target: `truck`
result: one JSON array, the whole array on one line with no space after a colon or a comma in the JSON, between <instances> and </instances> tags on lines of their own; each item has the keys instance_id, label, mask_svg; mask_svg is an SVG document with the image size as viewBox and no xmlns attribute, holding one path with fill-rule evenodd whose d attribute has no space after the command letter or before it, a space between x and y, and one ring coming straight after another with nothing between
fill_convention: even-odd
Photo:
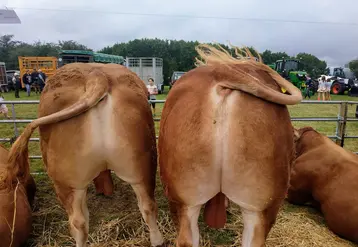
<instances>
[{"instance_id":1,"label":"truck","mask_svg":"<svg viewBox=\"0 0 358 247\"><path fill-rule=\"evenodd\" d=\"M164 87L163 64L163 60L162 58L154 57L126 57L125 62L125 66L130 70L137 74L142 81L147 85L148 81L149 77L154 79L154 84L157 86L158 90L158 94L160 94L164 92Z\"/></svg>"},{"instance_id":2,"label":"truck","mask_svg":"<svg viewBox=\"0 0 358 247\"><path fill-rule=\"evenodd\" d=\"M46 74L47 77L51 77L55 72L57 68L57 60L59 60L55 57L33 57L19 56L18 58L20 74L20 78L22 79L24 74L28 71L31 73L34 69L38 70L39 69ZM22 80L21 81L22 87L24 88L25 86Z\"/></svg>"}]
</instances>

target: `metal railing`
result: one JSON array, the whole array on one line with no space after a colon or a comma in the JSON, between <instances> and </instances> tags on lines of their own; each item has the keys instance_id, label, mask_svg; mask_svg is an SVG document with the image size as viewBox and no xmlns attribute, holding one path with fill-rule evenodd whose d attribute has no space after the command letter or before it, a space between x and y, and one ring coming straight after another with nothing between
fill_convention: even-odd
<instances>
[{"instance_id":1,"label":"metal railing","mask_svg":"<svg viewBox=\"0 0 358 247\"><path fill-rule=\"evenodd\" d=\"M337 122L335 134L327 137L334 139L337 144L343 147L345 139L358 139L358 136L354 136L346 135L346 128L347 122L358 122L358 118L348 118L348 105L358 105L358 101L326 101L306 100L301 102L301 104L316 104L323 105L327 104L334 105L339 105L339 112L337 117L291 117L291 121L312 122ZM18 123L29 123L36 119L16 119L15 105L34 104L39 104L39 100L35 100L23 101L3 101L0 103L11 105L12 119L4 120L0 120L0 124L8 123L12 123L14 127L14 138L0 138L0 142L12 142L19 136L19 132L17 126ZM147 102L160 103L165 103L165 100L150 100ZM38 138L30 138L30 142L38 142L41 140ZM30 159L41 159L41 156L30 156ZM160 118L154 118L154 121L160 121Z\"/></svg>"}]
</instances>

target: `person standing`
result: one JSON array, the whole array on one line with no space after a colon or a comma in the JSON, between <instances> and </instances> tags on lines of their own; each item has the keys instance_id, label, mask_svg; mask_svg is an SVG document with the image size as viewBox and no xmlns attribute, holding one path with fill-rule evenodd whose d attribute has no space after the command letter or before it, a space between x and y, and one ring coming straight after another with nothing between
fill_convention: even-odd
<instances>
[{"instance_id":1,"label":"person standing","mask_svg":"<svg viewBox=\"0 0 358 247\"><path fill-rule=\"evenodd\" d=\"M319 80L319 84L317 92L318 92L318 100L321 100L321 97L324 102L325 100L325 94L326 88L325 84L326 82L326 78L325 76L321 76L323 77Z\"/></svg>"},{"instance_id":2,"label":"person standing","mask_svg":"<svg viewBox=\"0 0 358 247\"><path fill-rule=\"evenodd\" d=\"M27 95L30 96L31 90L31 85L33 81L32 78L32 73L31 75L28 69L25 74L24 74L22 79L24 84L25 84Z\"/></svg>"},{"instance_id":3,"label":"person standing","mask_svg":"<svg viewBox=\"0 0 358 247\"><path fill-rule=\"evenodd\" d=\"M158 94L158 90L156 85L154 85L154 79L152 78L150 78L148 79L149 85L147 85L147 87L149 95L149 100L156 100L156 95ZM153 111L153 115L154 117L156 113L155 106L155 102L152 102L151 104Z\"/></svg>"},{"instance_id":4,"label":"person standing","mask_svg":"<svg viewBox=\"0 0 358 247\"><path fill-rule=\"evenodd\" d=\"M38 85L39 85L38 73L36 69L34 68L32 73L31 74L31 84Z\"/></svg>"},{"instance_id":5,"label":"person standing","mask_svg":"<svg viewBox=\"0 0 358 247\"><path fill-rule=\"evenodd\" d=\"M38 80L40 88L40 93L41 93L45 85L46 78L46 74L43 72L42 71L40 68L38 71Z\"/></svg>"},{"instance_id":6,"label":"person standing","mask_svg":"<svg viewBox=\"0 0 358 247\"><path fill-rule=\"evenodd\" d=\"M326 100L331 100L331 98L330 94L332 82L330 78L325 82L325 90L326 88L325 92L325 96Z\"/></svg>"},{"instance_id":7,"label":"person standing","mask_svg":"<svg viewBox=\"0 0 358 247\"><path fill-rule=\"evenodd\" d=\"M308 74L306 77L305 85L306 87L304 98L306 99L307 96L310 99L311 94L310 93L311 88L312 84L312 80L309 76Z\"/></svg>"},{"instance_id":8,"label":"person standing","mask_svg":"<svg viewBox=\"0 0 358 247\"><path fill-rule=\"evenodd\" d=\"M10 119L10 117L8 115L8 109L6 105L5 104L1 104L2 101L4 101L4 98L2 94L0 92L0 113L1 113L6 117L4 118Z\"/></svg>"},{"instance_id":9,"label":"person standing","mask_svg":"<svg viewBox=\"0 0 358 247\"><path fill-rule=\"evenodd\" d=\"M22 87L19 75L18 73L14 73L12 80L14 86L15 92L15 98L20 98L19 93L19 91L21 88Z\"/></svg>"}]
</instances>

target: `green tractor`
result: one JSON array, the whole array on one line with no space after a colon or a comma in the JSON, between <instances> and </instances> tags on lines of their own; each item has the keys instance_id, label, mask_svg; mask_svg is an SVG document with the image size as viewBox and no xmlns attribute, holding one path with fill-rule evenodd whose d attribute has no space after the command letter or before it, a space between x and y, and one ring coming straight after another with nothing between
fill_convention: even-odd
<instances>
[{"instance_id":1,"label":"green tractor","mask_svg":"<svg viewBox=\"0 0 358 247\"><path fill-rule=\"evenodd\" d=\"M302 91L305 89L305 85L306 77L307 73L305 72L303 68L303 64L298 60L294 59L284 59L282 60L277 60L275 63L275 70L284 78L289 81L298 88ZM283 91L285 91L284 88Z\"/></svg>"},{"instance_id":2,"label":"green tractor","mask_svg":"<svg viewBox=\"0 0 358 247\"><path fill-rule=\"evenodd\" d=\"M273 64L267 65L269 66L275 70L284 78L289 81L303 92L306 88L306 83L305 85L307 72L305 71L304 70L303 65L299 60L295 59L281 59L283 60L278 60ZM312 82L313 86L311 89L311 93L312 95L316 92L318 88L318 84L314 81ZM283 92L286 93L286 89L282 89Z\"/></svg>"},{"instance_id":3,"label":"green tractor","mask_svg":"<svg viewBox=\"0 0 358 247\"><path fill-rule=\"evenodd\" d=\"M267 66L268 66L274 70L275 70L275 65L276 67L275 63L271 63L273 64L267 64Z\"/></svg>"}]
</instances>

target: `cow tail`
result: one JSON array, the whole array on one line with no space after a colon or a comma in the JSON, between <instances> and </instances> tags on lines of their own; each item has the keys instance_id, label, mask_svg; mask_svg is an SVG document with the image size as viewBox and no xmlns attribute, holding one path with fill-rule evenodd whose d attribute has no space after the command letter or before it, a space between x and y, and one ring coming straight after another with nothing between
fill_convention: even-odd
<instances>
[{"instance_id":1,"label":"cow tail","mask_svg":"<svg viewBox=\"0 0 358 247\"><path fill-rule=\"evenodd\" d=\"M204 215L204 220L207 225L212 228L223 228L225 224L227 219L226 212L226 206L225 202L226 200L226 196L221 192L218 193L218 194L211 199L205 204Z\"/></svg>"},{"instance_id":2,"label":"cow tail","mask_svg":"<svg viewBox=\"0 0 358 247\"><path fill-rule=\"evenodd\" d=\"M87 111L96 105L100 101L108 95L108 82L106 77L99 69L95 69L89 73L85 86L86 90L79 100L72 105L58 112L39 118L28 124L22 133L17 139L10 149L8 159L8 173L6 179L7 184L9 187L20 178L24 178L29 176L28 151L28 143L32 134L36 128L42 125L51 124L70 119Z\"/></svg>"}]
</instances>

